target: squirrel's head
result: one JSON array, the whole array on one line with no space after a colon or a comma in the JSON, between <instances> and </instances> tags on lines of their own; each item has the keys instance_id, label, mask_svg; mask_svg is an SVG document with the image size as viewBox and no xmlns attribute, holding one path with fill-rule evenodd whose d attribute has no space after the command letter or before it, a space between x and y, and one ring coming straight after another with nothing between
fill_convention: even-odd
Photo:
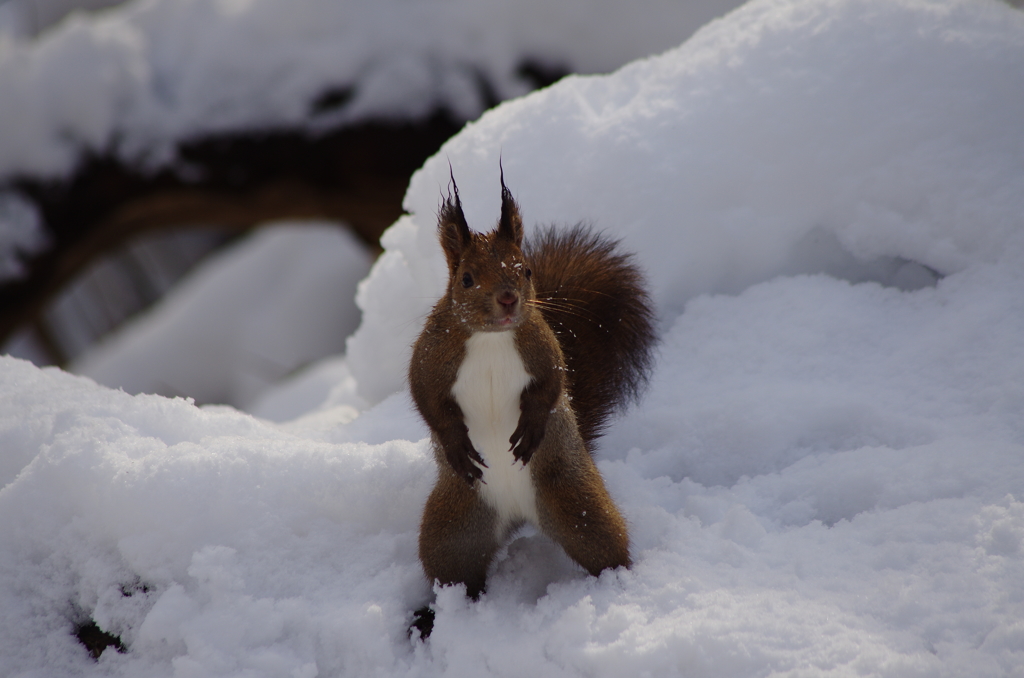
<instances>
[{"instance_id":1,"label":"squirrel's head","mask_svg":"<svg viewBox=\"0 0 1024 678\"><path fill-rule=\"evenodd\" d=\"M532 275L522 251L524 233L518 205L505 184L501 172L501 213L496 228L489 233L483 234L470 231L464 215L454 177L451 181L452 190L441 205L438 216L439 239L447 260L449 275L448 295L454 314L473 331L501 331L515 328L522 322L527 311L526 302L533 299Z\"/></svg>"}]
</instances>

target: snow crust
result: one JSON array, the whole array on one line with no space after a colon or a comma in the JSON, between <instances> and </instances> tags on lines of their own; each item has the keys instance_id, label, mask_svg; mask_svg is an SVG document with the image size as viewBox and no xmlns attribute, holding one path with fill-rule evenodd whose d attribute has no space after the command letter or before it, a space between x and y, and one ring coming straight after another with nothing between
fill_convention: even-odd
<instances>
[{"instance_id":1,"label":"snow crust","mask_svg":"<svg viewBox=\"0 0 1024 678\"><path fill-rule=\"evenodd\" d=\"M981 0L755 0L672 51L601 77L577 77L493 110L462 131L413 177L405 203L408 213L383 236L385 250L355 296L364 317L343 358L328 360L264 399L265 413L334 383L323 403L295 420L279 425L227 408L110 390L81 377L0 357L0 674L18 676L484 676L1024 676L1024 254L1024 14ZM445 280L433 220L452 165L471 227L488 229L498 217L498 156L528 223L588 220L620 238L646 269L658 307L662 341L651 390L602 439L598 465L631 526L635 566L589 578L545 538L524 530L503 550L480 602L468 602L459 587L431 591L415 557L419 513L434 476L433 462L402 381L408 348ZM93 664L70 631L88 618L125 640L127 654L108 650ZM437 622L429 641L407 637L411 611L432 600Z\"/></svg>"},{"instance_id":2,"label":"snow crust","mask_svg":"<svg viewBox=\"0 0 1024 678\"><path fill-rule=\"evenodd\" d=\"M0 177L17 172L55 176L68 172L84 151L113 152L133 162L156 165L173 160L175 142L207 134L288 126L317 130L365 119L418 119L443 107L462 119L476 118L487 105L481 79L499 100L525 93L529 85L517 71L525 59L582 72L608 72L629 61L677 45L701 25L741 4L738 0L636 0L628 4L613 0L518 1L476 0L138 0L100 15L73 14L35 42L0 41L0 114L5 133L0 136ZM349 94L343 106L316 106L317 98L330 91Z\"/></svg>"}]
</instances>

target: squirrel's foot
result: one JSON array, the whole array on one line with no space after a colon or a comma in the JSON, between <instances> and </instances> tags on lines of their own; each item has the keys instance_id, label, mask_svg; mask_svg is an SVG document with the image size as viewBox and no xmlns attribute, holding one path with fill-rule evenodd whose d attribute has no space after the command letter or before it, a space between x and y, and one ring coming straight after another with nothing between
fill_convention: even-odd
<instances>
[{"instance_id":1,"label":"squirrel's foot","mask_svg":"<svg viewBox=\"0 0 1024 678\"><path fill-rule=\"evenodd\" d=\"M413 620L408 631L411 638L414 633L418 633L420 640L425 641L430 635L433 628L435 617L435 611L428 605L427 605L413 612Z\"/></svg>"}]
</instances>

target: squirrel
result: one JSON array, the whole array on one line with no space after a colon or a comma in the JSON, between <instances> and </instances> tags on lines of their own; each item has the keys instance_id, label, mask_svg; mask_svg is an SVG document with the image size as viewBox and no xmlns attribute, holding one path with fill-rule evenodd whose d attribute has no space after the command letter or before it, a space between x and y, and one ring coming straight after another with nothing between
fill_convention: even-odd
<instances>
[{"instance_id":1,"label":"squirrel","mask_svg":"<svg viewBox=\"0 0 1024 678\"><path fill-rule=\"evenodd\" d=\"M484 591L488 566L507 537L527 520L559 544L573 560L596 577L603 569L631 566L627 525L608 492L591 455L611 413L638 398L649 377L655 340L654 316L642 275L629 255L617 252L618 243L579 225L560 232L550 227L526 245L519 206L506 186L501 172L501 214L496 229L486 235L469 231L454 178L438 212L438 236L447 261L448 287L429 315L413 349L408 378L415 406L431 430L432 446L440 473L423 511L418 553L427 577L444 585L462 583L474 600Z\"/></svg>"}]
</instances>

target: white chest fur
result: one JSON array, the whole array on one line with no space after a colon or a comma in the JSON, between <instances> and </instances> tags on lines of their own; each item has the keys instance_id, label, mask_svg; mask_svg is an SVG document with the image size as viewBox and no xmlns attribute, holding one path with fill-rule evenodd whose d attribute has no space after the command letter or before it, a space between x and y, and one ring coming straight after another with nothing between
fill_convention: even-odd
<instances>
[{"instance_id":1,"label":"white chest fur","mask_svg":"<svg viewBox=\"0 0 1024 678\"><path fill-rule=\"evenodd\" d=\"M489 467L483 470L485 484L478 485L482 498L499 513L499 532L510 523L525 519L537 523L536 499L528 468L513 460L509 440L519 421L521 391L532 381L515 346L513 331L477 332L466 343L466 353L451 391L463 412L470 440Z\"/></svg>"}]
</instances>

